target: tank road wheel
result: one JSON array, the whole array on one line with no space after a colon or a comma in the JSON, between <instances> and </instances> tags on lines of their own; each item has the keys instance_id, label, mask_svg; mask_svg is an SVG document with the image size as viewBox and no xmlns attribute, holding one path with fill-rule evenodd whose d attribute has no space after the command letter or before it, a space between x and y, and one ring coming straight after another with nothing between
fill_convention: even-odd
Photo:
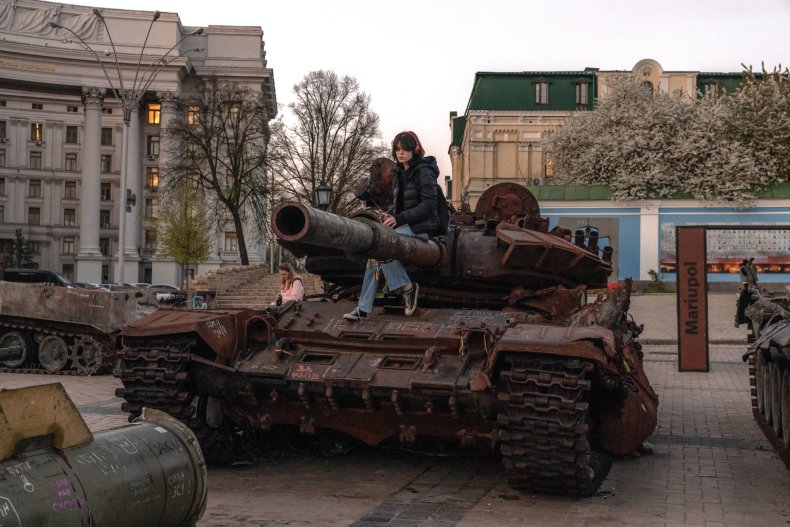
<instances>
[{"instance_id":1,"label":"tank road wheel","mask_svg":"<svg viewBox=\"0 0 790 527\"><path fill-rule=\"evenodd\" d=\"M772 363L772 395L771 402L772 406L773 426L774 431L777 437L782 437L782 377L783 369L776 363Z\"/></svg>"},{"instance_id":2,"label":"tank road wheel","mask_svg":"<svg viewBox=\"0 0 790 527\"><path fill-rule=\"evenodd\" d=\"M755 353L755 375L756 387L755 387L757 403L757 408L759 413L764 415L765 411L764 376L764 360L761 351L758 349Z\"/></svg>"},{"instance_id":3,"label":"tank road wheel","mask_svg":"<svg viewBox=\"0 0 790 527\"><path fill-rule=\"evenodd\" d=\"M62 337L51 335L46 337L40 342L39 347L38 358L41 365L49 372L57 372L63 369L67 364L69 357L69 352L68 345Z\"/></svg>"},{"instance_id":4,"label":"tank road wheel","mask_svg":"<svg viewBox=\"0 0 790 527\"><path fill-rule=\"evenodd\" d=\"M17 368L21 367L32 358L34 349L33 342L24 333L14 331L3 334L0 338L0 349L5 348L20 348L23 354L17 359L4 361L2 364L9 368Z\"/></svg>"},{"instance_id":5,"label":"tank road wheel","mask_svg":"<svg viewBox=\"0 0 790 527\"><path fill-rule=\"evenodd\" d=\"M790 448L790 368L784 368L782 379L781 397L782 401L782 438L784 445L788 448Z\"/></svg>"},{"instance_id":6,"label":"tank road wheel","mask_svg":"<svg viewBox=\"0 0 790 527\"><path fill-rule=\"evenodd\" d=\"M612 456L594 451L590 445L588 416L591 385L590 377L594 369L593 363L574 359L532 355L509 355L505 357L500 377L498 398L500 407L497 419L500 426L501 454L512 487L522 490L588 496L594 494L611 466Z\"/></svg>"},{"instance_id":7,"label":"tank road wheel","mask_svg":"<svg viewBox=\"0 0 790 527\"><path fill-rule=\"evenodd\" d=\"M773 363L766 363L763 367L764 404L764 415L767 423L772 425L772 371Z\"/></svg>"},{"instance_id":8,"label":"tank road wheel","mask_svg":"<svg viewBox=\"0 0 790 527\"><path fill-rule=\"evenodd\" d=\"M69 357L71 361L71 365L80 375L90 375L96 372L98 367L99 344L93 337L80 337L71 348Z\"/></svg>"}]
</instances>

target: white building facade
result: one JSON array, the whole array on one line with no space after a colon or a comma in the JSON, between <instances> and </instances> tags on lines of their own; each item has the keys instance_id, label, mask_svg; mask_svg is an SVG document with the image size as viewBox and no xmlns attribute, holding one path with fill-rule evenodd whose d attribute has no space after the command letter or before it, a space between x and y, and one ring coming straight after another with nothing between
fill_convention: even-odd
<instances>
[{"instance_id":1,"label":"white building facade","mask_svg":"<svg viewBox=\"0 0 790 527\"><path fill-rule=\"evenodd\" d=\"M107 29L92 8L26 0L0 0L0 253L5 254L20 228L38 267L58 271L75 280L85 282L115 282L119 276L119 230L121 210L128 194L136 198L125 215L123 281L181 285L182 268L157 251L155 221L160 168L166 165L167 124L183 109L182 97L199 89L208 77L242 84L264 93L266 118L271 119L277 114L273 72L267 66L261 27L249 26L208 26L198 35L193 27L183 27L176 13L162 13L153 24L141 58L141 52L154 12L101 9ZM159 71L132 114L129 128L126 189L121 188L123 108L110 87L119 88L117 69L127 87L131 85L140 61L140 73ZM209 260L196 266L195 273L240 262L233 224L217 229L215 245ZM263 260L265 245L251 228L245 233L251 262ZM78 38L53 23L73 30ZM95 52L86 51L79 38Z\"/></svg>"}]
</instances>

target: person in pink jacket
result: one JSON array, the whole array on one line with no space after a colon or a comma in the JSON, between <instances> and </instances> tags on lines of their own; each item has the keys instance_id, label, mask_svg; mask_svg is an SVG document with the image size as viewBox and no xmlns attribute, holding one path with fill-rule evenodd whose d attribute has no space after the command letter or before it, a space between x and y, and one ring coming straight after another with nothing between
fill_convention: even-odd
<instances>
[{"instance_id":1,"label":"person in pink jacket","mask_svg":"<svg viewBox=\"0 0 790 527\"><path fill-rule=\"evenodd\" d=\"M286 302L293 301L302 301L305 295L302 277L296 275L291 265L287 263L281 263L278 268L281 281L281 291L273 305L279 306Z\"/></svg>"}]
</instances>

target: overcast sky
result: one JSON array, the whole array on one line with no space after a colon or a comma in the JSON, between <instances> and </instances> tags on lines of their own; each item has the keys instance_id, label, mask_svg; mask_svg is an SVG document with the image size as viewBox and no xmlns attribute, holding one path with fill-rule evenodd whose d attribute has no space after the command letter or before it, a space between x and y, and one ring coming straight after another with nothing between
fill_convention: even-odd
<instances>
[{"instance_id":1,"label":"overcast sky","mask_svg":"<svg viewBox=\"0 0 790 527\"><path fill-rule=\"evenodd\" d=\"M286 106L293 98L293 87L311 70L327 69L357 78L362 90L372 97L372 109L380 115L382 136L388 143L401 129L416 131L429 154L437 155L442 173L449 176L449 111L464 113L477 71L579 71L588 66L603 69L630 70L640 59L653 58L667 71L741 72L741 64L758 66L790 65L790 0L388 0L228 0L209 2L190 0L85 0L74 3L99 7L177 12L185 26L254 25L263 29L268 65L274 72L278 103Z\"/></svg>"}]
</instances>

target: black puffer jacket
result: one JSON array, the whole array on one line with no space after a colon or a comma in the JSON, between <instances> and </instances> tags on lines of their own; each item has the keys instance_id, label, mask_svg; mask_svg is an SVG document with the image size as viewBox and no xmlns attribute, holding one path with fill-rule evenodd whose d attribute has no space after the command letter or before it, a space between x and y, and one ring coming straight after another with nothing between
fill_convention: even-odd
<instances>
[{"instance_id":1,"label":"black puffer jacket","mask_svg":"<svg viewBox=\"0 0 790 527\"><path fill-rule=\"evenodd\" d=\"M438 230L440 225L438 213L438 183L439 169L434 156L428 156L423 158L405 172L402 165L398 164L395 170L395 200L390 212L395 218L397 226L408 224L414 234L419 234L423 233L432 234Z\"/></svg>"}]
</instances>

